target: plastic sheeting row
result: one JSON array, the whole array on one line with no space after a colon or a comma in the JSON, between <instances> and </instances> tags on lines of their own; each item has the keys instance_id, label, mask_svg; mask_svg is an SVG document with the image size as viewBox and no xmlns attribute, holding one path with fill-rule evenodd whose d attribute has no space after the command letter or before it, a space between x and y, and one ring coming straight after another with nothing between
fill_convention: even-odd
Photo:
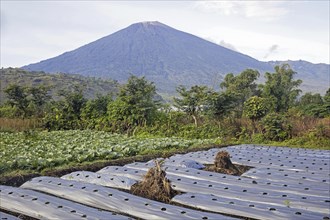
<instances>
[{"instance_id":1,"label":"plastic sheeting row","mask_svg":"<svg viewBox=\"0 0 330 220\"><path fill-rule=\"evenodd\" d=\"M286 199L286 206L275 206L271 204L265 204L257 203L253 201L248 202L237 199L232 199L224 198L220 196L212 195L208 195L196 193L188 193L176 196L171 200L173 201L182 204L205 210L225 213L237 215L252 218L268 220L279 219L304 219L308 220L315 219L329 219L329 215L321 213L311 212L307 210L303 210L290 207L290 201Z\"/></svg>"},{"instance_id":2,"label":"plastic sheeting row","mask_svg":"<svg viewBox=\"0 0 330 220\"><path fill-rule=\"evenodd\" d=\"M32 190L0 185L0 207L1 209L21 214L39 219L110 219L122 220L127 219L132 219L132 218L107 211L104 211L79 204L59 198L38 192Z\"/></svg>"},{"instance_id":3,"label":"plastic sheeting row","mask_svg":"<svg viewBox=\"0 0 330 220\"><path fill-rule=\"evenodd\" d=\"M309 195L298 195L289 191L284 193L281 191L273 191L271 186L265 187L263 189L259 189L255 184L251 183L243 185L230 184L229 182L225 183L222 182L223 178L219 178L217 183L206 180L196 180L192 175L190 178L179 175L174 175L167 170L167 176L171 181L172 187L177 190L184 192L199 193L213 195L217 195L224 198L232 199L232 198L247 202L252 201L262 204L271 204L277 206L284 206L286 205L282 202L286 200L291 200L291 207L302 209L310 210L311 211L325 213L329 211L327 199L326 195L321 196ZM107 167L97 172L100 174L110 173L114 175L122 175L137 180L141 180L146 171L144 170L139 170L126 167ZM198 171L205 175L209 172L213 175L220 175L218 174L205 171Z\"/></svg>"},{"instance_id":4,"label":"plastic sheeting row","mask_svg":"<svg viewBox=\"0 0 330 220\"><path fill-rule=\"evenodd\" d=\"M234 184L238 186L242 186L246 187L255 188L257 183L259 189L271 190L275 191L284 192L290 192L295 194L306 195L315 195L320 196L329 195L330 193L329 183L324 181L324 177L320 178L320 181L317 182L305 180L306 179L297 180L293 178L280 178L275 181L266 173L272 172L267 168L263 174L261 169L252 169L244 174L243 173L242 177L223 174L198 170L191 168L184 168L169 166L162 167L166 170L167 174L186 177L194 179L205 180L215 182L221 181L222 183L230 185ZM116 172L117 168L125 173L125 168L129 168L143 170L145 171L149 168L153 166L152 163L133 163L124 166L123 168L119 167L112 167L113 172ZM254 178L255 170L257 170L260 174L259 178ZM105 172L111 167L106 167L98 173ZM139 171L133 171L137 173Z\"/></svg>"},{"instance_id":5,"label":"plastic sheeting row","mask_svg":"<svg viewBox=\"0 0 330 220\"><path fill-rule=\"evenodd\" d=\"M19 220L19 218L15 216L7 214L8 213L0 212L0 220Z\"/></svg>"},{"instance_id":6,"label":"plastic sheeting row","mask_svg":"<svg viewBox=\"0 0 330 220\"><path fill-rule=\"evenodd\" d=\"M137 181L127 177L110 174L104 175L86 171L78 171L65 175L61 177L63 179L79 181L87 182L110 187L128 190L130 189L132 185L136 183Z\"/></svg>"},{"instance_id":7,"label":"plastic sheeting row","mask_svg":"<svg viewBox=\"0 0 330 220\"><path fill-rule=\"evenodd\" d=\"M180 190L186 189L191 190L196 193L187 193L174 197L172 201L192 207L215 212L224 213L260 219L293 219L297 218L302 219L325 219L329 216L325 215L328 212L327 205L320 206L317 200L322 198L314 198L313 202L309 200L309 203L301 203L296 201L299 197L294 198L285 194L285 197L281 197L276 201L280 204L274 202L274 200L264 199L262 197L256 201L256 196L251 202L251 193L246 200L230 195L235 195L231 192L227 193L222 192L223 189L220 189L216 186L211 190L205 190L204 188L209 188L209 185L200 185L199 182L193 190L188 186L178 184L178 182L189 182L188 178L181 177L169 175L173 185ZM141 179L144 172L129 168L122 167L121 169L115 169L119 167L108 167L107 172L111 172L113 174L97 173L102 178L97 178L98 181L92 181L96 184L104 185L106 183L101 179L108 179L111 175L116 181L116 178L121 179L121 176L114 175L122 172L126 175L128 173L136 179ZM69 175L64 176L61 178L66 178L70 177L75 180L76 176L82 181L89 181L93 174L92 172L81 171L83 172L75 172ZM253 195L256 190L251 189ZM195 192L197 191L207 193L205 194ZM84 178L80 178L83 176L88 176ZM212 192L214 189L217 193ZM299 209L293 207L299 207Z\"/></svg>"},{"instance_id":8,"label":"plastic sheeting row","mask_svg":"<svg viewBox=\"0 0 330 220\"><path fill-rule=\"evenodd\" d=\"M143 219L233 219L233 218L218 214L203 212L166 204L143 198L124 192L114 189L102 186L88 183L49 177L37 177L23 184L21 187L29 189L37 190L90 206L115 212L123 213Z\"/></svg>"},{"instance_id":9,"label":"plastic sheeting row","mask_svg":"<svg viewBox=\"0 0 330 220\"><path fill-rule=\"evenodd\" d=\"M169 158L173 160L185 158L186 159L191 159L203 164L210 164L214 162L215 154L221 150L225 150L229 152L231 156L231 160L235 163L242 164L259 168L260 167L270 167L305 171L320 171L329 172L330 168L329 162L330 158L330 151L326 151L324 152L320 151L314 152L310 149L310 154L303 154L298 150L292 150L284 148L279 148L283 151L275 150L279 147L273 147L274 149L267 147L258 147L242 145L238 145L240 146L227 147L219 149L215 148L207 151L193 152L182 155L176 155ZM289 151L286 154L285 151Z\"/></svg>"}]
</instances>

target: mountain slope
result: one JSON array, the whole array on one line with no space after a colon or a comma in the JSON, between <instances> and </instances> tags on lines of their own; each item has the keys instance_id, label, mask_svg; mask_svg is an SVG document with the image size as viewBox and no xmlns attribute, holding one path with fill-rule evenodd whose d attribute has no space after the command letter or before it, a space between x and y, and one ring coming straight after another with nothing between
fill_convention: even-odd
<instances>
[{"instance_id":1,"label":"mountain slope","mask_svg":"<svg viewBox=\"0 0 330 220\"><path fill-rule=\"evenodd\" d=\"M233 51L190 34L177 30L158 22L144 22L133 24L128 27L77 49L47 60L22 67L27 70L43 71L52 73L56 72L77 73L87 76L93 76L105 78L111 78L123 83L132 74L139 76L146 76L147 79L155 83L160 92L165 93L173 93L178 85L182 84L188 86L199 84L207 85L212 87L219 85L224 75L230 72L234 73L238 73L247 68L257 69L261 72L272 71L273 67L271 63L262 62L243 54Z\"/></svg>"},{"instance_id":2,"label":"mountain slope","mask_svg":"<svg viewBox=\"0 0 330 220\"><path fill-rule=\"evenodd\" d=\"M302 91L309 91L318 92L324 94L326 91L330 86L330 65L319 63L321 64L315 64L305 61L301 60L295 61L290 60L286 61L271 61L267 63L271 64L274 68L274 66L279 65L285 63L289 64L292 69L299 74L296 76L304 81L301 86Z\"/></svg>"},{"instance_id":3,"label":"mountain slope","mask_svg":"<svg viewBox=\"0 0 330 220\"><path fill-rule=\"evenodd\" d=\"M140 76L145 75L149 80L154 81L159 89L165 91L174 91L175 85L183 84L187 85L202 84L211 84L218 74L222 75L229 72L239 72L249 67L261 69L266 69L266 65L250 57L225 48L192 35L179 31L157 22L145 22L134 24L122 30L72 51L63 54L57 57L23 67L28 70L42 70L46 72L55 72L78 73L84 75L90 75L100 77L110 77L115 80L124 81L132 74Z\"/></svg>"},{"instance_id":4,"label":"mountain slope","mask_svg":"<svg viewBox=\"0 0 330 220\"><path fill-rule=\"evenodd\" d=\"M2 104L8 100L4 91L10 84L16 84L22 86L33 87L42 85L50 88L50 95L56 100L59 98L57 94L60 90L71 91L75 91L75 86L82 87L85 98L91 99L95 98L98 94L102 95L106 95L110 93L116 93L119 89L119 85L116 81L110 80L104 80L93 78L88 77L84 77L80 75L59 73L55 74L51 74L43 72L31 72L16 68L6 68L0 70L0 80L1 84L0 93L0 104Z\"/></svg>"}]
</instances>

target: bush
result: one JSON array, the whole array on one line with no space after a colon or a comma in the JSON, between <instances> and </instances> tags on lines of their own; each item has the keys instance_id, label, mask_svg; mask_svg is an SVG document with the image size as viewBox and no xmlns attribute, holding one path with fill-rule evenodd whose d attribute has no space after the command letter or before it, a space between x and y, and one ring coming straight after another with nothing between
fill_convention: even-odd
<instances>
[{"instance_id":1,"label":"bush","mask_svg":"<svg viewBox=\"0 0 330 220\"><path fill-rule=\"evenodd\" d=\"M286 118L282 115L277 113L270 113L263 119L261 123L263 126L263 133L265 138L269 140L276 141L283 141L288 138L290 137L291 129L292 131L292 126L286 122Z\"/></svg>"},{"instance_id":2,"label":"bush","mask_svg":"<svg viewBox=\"0 0 330 220\"><path fill-rule=\"evenodd\" d=\"M18 111L16 107L8 105L2 105L4 106L0 106L0 118L13 118L17 117Z\"/></svg>"}]
</instances>

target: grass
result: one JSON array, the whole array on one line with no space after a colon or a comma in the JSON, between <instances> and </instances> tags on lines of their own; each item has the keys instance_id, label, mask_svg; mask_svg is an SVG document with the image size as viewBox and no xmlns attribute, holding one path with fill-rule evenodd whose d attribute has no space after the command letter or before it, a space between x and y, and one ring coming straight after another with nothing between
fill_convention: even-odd
<instances>
[{"instance_id":1,"label":"grass","mask_svg":"<svg viewBox=\"0 0 330 220\"><path fill-rule=\"evenodd\" d=\"M0 117L0 132L16 132L27 131L33 129L37 129L41 127L41 123L40 120L36 119L29 119L11 118L4 118Z\"/></svg>"}]
</instances>

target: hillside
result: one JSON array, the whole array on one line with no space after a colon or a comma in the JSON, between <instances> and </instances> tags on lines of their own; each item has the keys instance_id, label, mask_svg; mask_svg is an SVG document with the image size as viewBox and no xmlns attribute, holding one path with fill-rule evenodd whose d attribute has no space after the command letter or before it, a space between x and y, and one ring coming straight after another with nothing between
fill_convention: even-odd
<instances>
[{"instance_id":1,"label":"hillside","mask_svg":"<svg viewBox=\"0 0 330 220\"><path fill-rule=\"evenodd\" d=\"M147 79L155 83L160 93L165 94L173 94L177 86L181 84L187 86L198 84L203 84L212 87L217 87L227 72L238 73L245 69L249 68L256 69L263 73L267 71L273 71L274 62L261 62L251 57L210 42L185 32L180 31L158 22L143 22L134 24L126 28L69 52L63 54L40 62L22 67L27 70L51 72L51 73L60 72L81 74L86 76L90 76L114 79L124 83L131 74L139 76L146 76ZM314 64L304 65L293 63L294 70L298 72L297 77L304 81L304 87L313 89L319 92L324 92L329 85L329 81L325 81L329 74L329 65L323 64L325 66L321 68Z\"/></svg>"},{"instance_id":2,"label":"hillside","mask_svg":"<svg viewBox=\"0 0 330 220\"><path fill-rule=\"evenodd\" d=\"M87 98L94 98L98 94L104 95L113 92L117 92L119 84L113 80L105 80L89 77L85 77L80 75L59 73L55 74L50 74L43 72L39 72L35 71L31 72L16 68L7 68L5 69L1 69L0 76L1 87L0 92L0 104L5 102L6 98L5 94L3 90L10 84L17 84L23 86L36 86L40 85L49 86L51 89L50 93L53 97L53 98L57 99L57 92L61 90L66 90L70 91L74 90L75 86L81 86L84 90L84 96Z\"/></svg>"},{"instance_id":3,"label":"hillside","mask_svg":"<svg viewBox=\"0 0 330 220\"><path fill-rule=\"evenodd\" d=\"M291 67L294 70L298 73L297 77L303 80L301 87L302 90L307 92L308 91L317 92L323 94L327 91L326 90L330 87L330 65L319 63L321 64L315 64L305 61L301 60L295 61L290 60L286 61L277 61L267 62L273 66L278 65L285 63L288 63Z\"/></svg>"}]
</instances>

